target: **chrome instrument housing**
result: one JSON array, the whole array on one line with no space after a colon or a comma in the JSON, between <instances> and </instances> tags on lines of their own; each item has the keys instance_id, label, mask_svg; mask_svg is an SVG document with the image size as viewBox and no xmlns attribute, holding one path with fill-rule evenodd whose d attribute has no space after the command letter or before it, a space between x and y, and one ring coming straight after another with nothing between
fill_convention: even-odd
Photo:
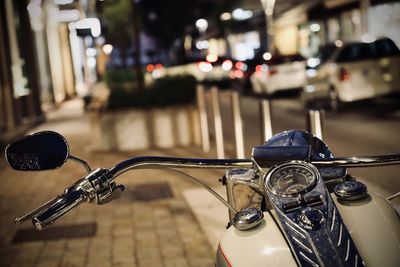
<instances>
[{"instance_id":1,"label":"chrome instrument housing","mask_svg":"<svg viewBox=\"0 0 400 267\"><path fill-rule=\"evenodd\" d=\"M296 197L309 191L312 190L320 176L318 171L315 167L310 164L300 161L292 161L279 165L278 167L274 168L268 172L265 182L266 190L268 190L275 195L283 197ZM294 192L287 192L288 188L286 188L286 191L278 187L280 182L287 178L295 172L298 174L301 169L301 173L306 173L304 174L306 184L300 184L305 187ZM292 186L300 185L298 178ZM288 169L288 171L284 172L285 169ZM311 180L307 180L309 177Z\"/></svg>"},{"instance_id":2,"label":"chrome instrument housing","mask_svg":"<svg viewBox=\"0 0 400 267\"><path fill-rule=\"evenodd\" d=\"M309 162L290 161L276 166L269 170L264 179L265 196L269 199L276 213L276 217L299 265L300 266L363 266L363 261L335 205L318 169ZM272 174L283 167L289 165L305 167L313 171L316 175L316 183L313 185L295 195L285 196L273 193L268 186L268 180Z\"/></svg>"}]
</instances>

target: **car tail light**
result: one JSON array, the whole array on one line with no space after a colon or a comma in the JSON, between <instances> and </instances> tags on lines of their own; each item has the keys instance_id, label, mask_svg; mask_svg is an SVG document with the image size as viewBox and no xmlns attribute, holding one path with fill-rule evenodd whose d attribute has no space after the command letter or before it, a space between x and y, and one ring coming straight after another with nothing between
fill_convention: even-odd
<instances>
[{"instance_id":1,"label":"car tail light","mask_svg":"<svg viewBox=\"0 0 400 267\"><path fill-rule=\"evenodd\" d=\"M150 72L154 71L155 67L153 64L148 64L146 67L146 71L149 72Z\"/></svg>"},{"instance_id":2,"label":"car tail light","mask_svg":"<svg viewBox=\"0 0 400 267\"><path fill-rule=\"evenodd\" d=\"M339 73L339 77L340 81L347 81L351 79L351 76L349 72L344 68L340 68Z\"/></svg>"}]
</instances>

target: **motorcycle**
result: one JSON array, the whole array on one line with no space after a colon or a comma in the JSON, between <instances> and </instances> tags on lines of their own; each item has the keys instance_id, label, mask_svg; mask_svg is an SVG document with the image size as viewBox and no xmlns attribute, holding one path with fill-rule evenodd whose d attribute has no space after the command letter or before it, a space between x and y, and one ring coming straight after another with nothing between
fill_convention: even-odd
<instances>
[{"instance_id":1,"label":"motorcycle","mask_svg":"<svg viewBox=\"0 0 400 267\"><path fill-rule=\"evenodd\" d=\"M89 202L101 205L118 198L124 190L124 186L116 183L116 178L123 173L137 168L165 168L183 175L206 189L228 208L230 220L225 234L220 241L216 255L216 266L400 266L400 218L391 201L400 196L400 192L386 199L376 193L374 187L358 181L347 173L347 168L391 165L400 163L400 154L363 157L335 157L324 142L311 134L301 131L285 131L274 136L263 145L253 148L251 159L206 159L159 157L134 157L121 162L110 168L100 168L93 170L87 162L70 154L69 146L65 138L56 132L44 131L27 136L6 147L6 160L13 169L23 171L41 171L59 168L68 160L77 161L85 167L88 174L67 188L58 196L50 200L31 212L15 219L15 224L31 220L36 229L42 230L58 220L82 203ZM227 201L201 180L183 172L178 168L218 168L227 170L221 181L227 187Z\"/></svg>"}]
</instances>

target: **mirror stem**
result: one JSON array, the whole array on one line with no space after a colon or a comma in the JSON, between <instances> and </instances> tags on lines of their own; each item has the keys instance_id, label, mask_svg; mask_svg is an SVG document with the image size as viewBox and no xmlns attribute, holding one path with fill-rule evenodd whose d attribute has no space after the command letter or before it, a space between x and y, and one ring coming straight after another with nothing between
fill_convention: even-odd
<instances>
[{"instance_id":1,"label":"mirror stem","mask_svg":"<svg viewBox=\"0 0 400 267\"><path fill-rule=\"evenodd\" d=\"M85 161L81 159L71 155L69 155L68 158L83 165L89 174L90 173L92 172L92 170L88 163Z\"/></svg>"}]
</instances>

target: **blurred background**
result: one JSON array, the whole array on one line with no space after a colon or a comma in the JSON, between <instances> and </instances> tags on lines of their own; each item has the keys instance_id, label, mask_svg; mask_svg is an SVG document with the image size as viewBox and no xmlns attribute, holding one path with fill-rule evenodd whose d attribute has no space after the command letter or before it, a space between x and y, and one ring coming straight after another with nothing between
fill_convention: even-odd
<instances>
[{"instance_id":1,"label":"blurred background","mask_svg":"<svg viewBox=\"0 0 400 267\"><path fill-rule=\"evenodd\" d=\"M131 1L127 0L85 1L60 0L54 1L7 1L1 2L1 83L0 140L5 140L43 119L43 113L66 100L79 96L89 101L93 94L94 83L106 80L107 84L120 89L125 86L127 90L140 90L150 85L154 80L167 75L190 75L200 82L206 80L220 82L220 85L231 86L231 81L239 79L240 90L245 93L255 92L270 95L278 91L304 88L305 95L314 98L314 80L307 88L307 78L317 75L315 70L338 48L353 42L371 43L382 38L389 38L371 48L353 44L339 57L339 61L345 63L385 57L390 61L392 56L398 53L400 43L399 24L400 7L397 1L376 0L276 1L272 0L236 1L211 0ZM393 63L384 63L386 84L398 82L398 68L391 70ZM381 92L360 96L343 96L339 93L341 100L349 102L358 99L372 98L376 95L391 92L395 88L380 88ZM350 78L353 66L340 68L338 75L345 79ZM357 72L365 72L364 68L370 68L373 73L378 66L369 64ZM354 86L366 86L360 80ZM129 105L125 103L111 103L117 105ZM360 79L356 72L353 79ZM385 84L380 87L389 87Z\"/></svg>"},{"instance_id":2,"label":"blurred background","mask_svg":"<svg viewBox=\"0 0 400 267\"><path fill-rule=\"evenodd\" d=\"M400 153L400 2L395 0L83 0L0 0L0 148L27 133L43 130L57 130L70 141L71 152L97 166L108 167L129 156L152 155L221 158L247 158L251 156L251 148L261 144L272 134L292 129L313 131L323 138L336 156L391 154ZM226 210L216 201L210 200L190 183L156 171L141 173L137 179L120 178L131 188L119 202L100 207L81 207L57 224L70 228L44 234L25 232L30 226L15 226L12 219L44 202L83 175L85 171L68 162L63 170L36 174L14 172L7 167L2 153L0 164L2 187L0 194L0 266L213 266L214 250L227 222L227 214L221 219L215 219ZM380 193L386 196L400 191L399 166L357 169L349 173L374 185ZM225 173L213 171L193 171L223 195L225 188L217 181ZM322 124L320 132L310 126L310 119L317 116ZM142 198L132 197L142 191Z\"/></svg>"}]
</instances>

